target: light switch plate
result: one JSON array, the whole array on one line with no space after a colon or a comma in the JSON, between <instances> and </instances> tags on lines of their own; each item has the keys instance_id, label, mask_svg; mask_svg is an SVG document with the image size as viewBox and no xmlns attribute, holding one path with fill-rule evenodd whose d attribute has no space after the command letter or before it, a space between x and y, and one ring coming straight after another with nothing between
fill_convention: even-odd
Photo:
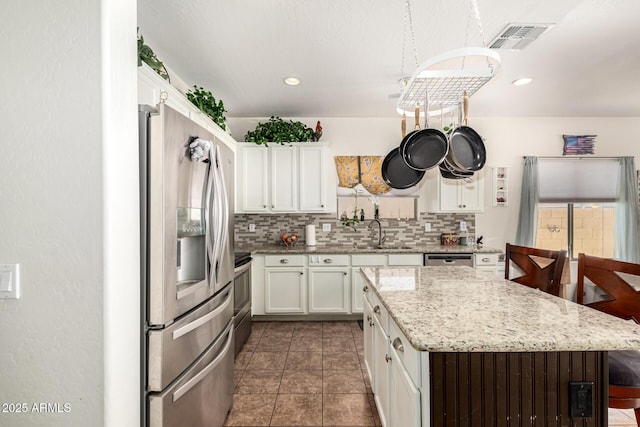
<instances>
[{"instance_id":1,"label":"light switch plate","mask_svg":"<svg viewBox=\"0 0 640 427\"><path fill-rule=\"evenodd\" d=\"M18 299L20 295L19 264L0 264L0 299Z\"/></svg>"},{"instance_id":2,"label":"light switch plate","mask_svg":"<svg viewBox=\"0 0 640 427\"><path fill-rule=\"evenodd\" d=\"M248 226L249 232L254 232L256 231L256 227L255 224L249 224Z\"/></svg>"},{"instance_id":3,"label":"light switch plate","mask_svg":"<svg viewBox=\"0 0 640 427\"><path fill-rule=\"evenodd\" d=\"M430 232L432 230L431 225L431 223L425 223L424 231L426 232Z\"/></svg>"},{"instance_id":4,"label":"light switch plate","mask_svg":"<svg viewBox=\"0 0 640 427\"><path fill-rule=\"evenodd\" d=\"M324 223L323 222L322 227L323 232L330 232L331 230L331 224L329 223Z\"/></svg>"},{"instance_id":5,"label":"light switch plate","mask_svg":"<svg viewBox=\"0 0 640 427\"><path fill-rule=\"evenodd\" d=\"M466 221L460 221L460 231L467 231L467 225Z\"/></svg>"}]
</instances>

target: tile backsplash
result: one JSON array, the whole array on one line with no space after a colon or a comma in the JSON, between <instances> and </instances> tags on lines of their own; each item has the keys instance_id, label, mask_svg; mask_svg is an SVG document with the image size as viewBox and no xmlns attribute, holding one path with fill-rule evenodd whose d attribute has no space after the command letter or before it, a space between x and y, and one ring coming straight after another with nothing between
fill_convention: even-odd
<instances>
[{"instance_id":1,"label":"tile backsplash","mask_svg":"<svg viewBox=\"0 0 640 427\"><path fill-rule=\"evenodd\" d=\"M296 232L301 240L298 244L305 244L305 225L314 224L316 229L316 245L336 244L340 245L349 244L377 244L377 227L367 228L370 218L356 225L355 231L350 227L345 227L340 221L336 219L335 214L296 213L294 214L235 214L235 242L239 245L253 245L275 244L280 242L279 236L284 232ZM386 244L399 245L440 244L440 233L454 233L459 231L459 221L466 221L468 230L472 237L475 233L475 217L474 213L456 214L443 214L421 213L418 220L380 219L383 229L386 234ZM323 224L331 224L331 232L322 231ZM431 223L431 231L425 232L425 223ZM255 232L249 232L249 224L255 224Z\"/></svg>"}]
</instances>

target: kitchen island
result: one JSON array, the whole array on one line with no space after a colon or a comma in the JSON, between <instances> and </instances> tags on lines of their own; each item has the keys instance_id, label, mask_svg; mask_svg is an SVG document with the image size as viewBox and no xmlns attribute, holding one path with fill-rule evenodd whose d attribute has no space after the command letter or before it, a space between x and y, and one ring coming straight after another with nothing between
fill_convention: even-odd
<instances>
[{"instance_id":1,"label":"kitchen island","mask_svg":"<svg viewBox=\"0 0 640 427\"><path fill-rule=\"evenodd\" d=\"M578 426L606 426L608 391L607 352L613 350L640 349L640 326L470 267L409 267L405 268L363 268L365 310L365 365L371 380L377 406L385 426L505 425Z\"/></svg>"}]
</instances>

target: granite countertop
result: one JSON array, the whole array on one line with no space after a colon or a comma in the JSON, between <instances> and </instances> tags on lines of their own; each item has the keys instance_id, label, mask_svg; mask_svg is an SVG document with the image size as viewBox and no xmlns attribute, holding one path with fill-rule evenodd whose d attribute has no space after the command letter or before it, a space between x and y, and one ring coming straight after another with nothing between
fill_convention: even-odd
<instances>
[{"instance_id":1,"label":"granite countertop","mask_svg":"<svg viewBox=\"0 0 640 427\"><path fill-rule=\"evenodd\" d=\"M319 253L341 254L364 253L501 253L502 251L494 248L451 245L441 245L437 244L427 245L423 244L394 246L393 244L386 244L380 248L375 245L369 244L345 245L328 245L306 246L302 243L301 244L288 248L282 245L275 244L259 245L236 245L235 249L238 253L242 251L263 254L296 254Z\"/></svg>"},{"instance_id":2,"label":"granite countertop","mask_svg":"<svg viewBox=\"0 0 640 427\"><path fill-rule=\"evenodd\" d=\"M508 352L543 351L598 351L632 349L640 349L640 325L595 310L523 285L499 278L490 273L467 267L444 267L362 268L363 274L395 322L417 350L437 352Z\"/></svg>"}]
</instances>

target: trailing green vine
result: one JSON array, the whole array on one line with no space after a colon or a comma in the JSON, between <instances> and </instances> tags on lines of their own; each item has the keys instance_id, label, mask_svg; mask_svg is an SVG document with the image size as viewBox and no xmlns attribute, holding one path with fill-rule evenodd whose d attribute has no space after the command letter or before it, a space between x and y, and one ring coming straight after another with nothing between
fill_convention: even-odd
<instances>
[{"instance_id":1,"label":"trailing green vine","mask_svg":"<svg viewBox=\"0 0 640 427\"><path fill-rule=\"evenodd\" d=\"M205 91L204 88L200 87L194 85L194 90L190 90L186 95L187 98L204 113L209 117L224 130L226 130L224 112L226 112L222 99L217 102L210 91Z\"/></svg>"},{"instance_id":2,"label":"trailing green vine","mask_svg":"<svg viewBox=\"0 0 640 427\"><path fill-rule=\"evenodd\" d=\"M157 57L153 50L149 46L145 44L142 34L139 33L137 38L138 56L138 66L141 66L143 62L150 66L153 70L163 78L170 81L167 73L163 63Z\"/></svg>"}]
</instances>

